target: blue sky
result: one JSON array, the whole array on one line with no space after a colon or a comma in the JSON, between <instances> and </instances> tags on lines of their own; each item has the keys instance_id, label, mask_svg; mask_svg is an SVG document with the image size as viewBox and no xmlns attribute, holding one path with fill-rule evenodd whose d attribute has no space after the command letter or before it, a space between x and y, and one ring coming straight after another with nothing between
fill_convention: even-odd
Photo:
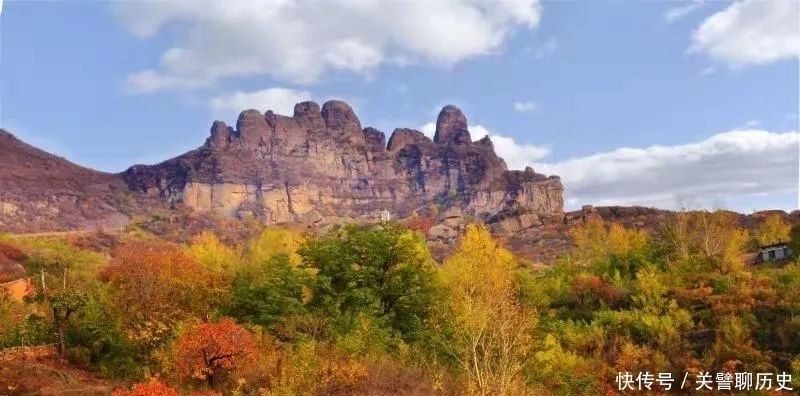
<instances>
[{"instance_id":1,"label":"blue sky","mask_svg":"<svg viewBox=\"0 0 800 396\"><path fill-rule=\"evenodd\" d=\"M343 98L354 106L364 126L375 126L388 134L396 127L412 127L431 133L437 111L445 104L457 104L467 115L475 140L488 133L512 169L531 165L538 171L562 175L570 209L585 204L638 204L672 208L679 205L729 208L746 212L767 208L795 209L798 205L798 55L800 51L800 0L684 1L602 1L580 2L521 0L397 0L381 3L374 0L156 1L5 1L0 16L0 101L0 125L28 142L95 169L118 172L135 163L155 163L203 144L213 119L234 123L239 111L250 107L287 113L297 100Z\"/></svg>"}]
</instances>

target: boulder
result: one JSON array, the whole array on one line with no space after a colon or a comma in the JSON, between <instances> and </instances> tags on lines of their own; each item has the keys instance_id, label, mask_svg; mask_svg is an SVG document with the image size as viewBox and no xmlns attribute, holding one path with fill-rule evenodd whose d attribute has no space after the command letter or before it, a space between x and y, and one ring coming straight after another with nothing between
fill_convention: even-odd
<instances>
[{"instance_id":1,"label":"boulder","mask_svg":"<svg viewBox=\"0 0 800 396\"><path fill-rule=\"evenodd\" d=\"M434 240L439 239L451 239L457 237L457 233L452 228L445 225L435 225L428 230L427 237Z\"/></svg>"}]
</instances>

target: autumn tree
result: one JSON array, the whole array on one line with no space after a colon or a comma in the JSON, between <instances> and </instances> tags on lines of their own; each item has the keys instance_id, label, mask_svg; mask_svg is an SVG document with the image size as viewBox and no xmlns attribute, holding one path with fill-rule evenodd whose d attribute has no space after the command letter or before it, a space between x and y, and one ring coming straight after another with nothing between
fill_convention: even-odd
<instances>
[{"instance_id":1,"label":"autumn tree","mask_svg":"<svg viewBox=\"0 0 800 396\"><path fill-rule=\"evenodd\" d=\"M435 223L435 218L431 217L413 217L405 222L405 226L412 231L420 232L425 235Z\"/></svg>"},{"instance_id":2,"label":"autumn tree","mask_svg":"<svg viewBox=\"0 0 800 396\"><path fill-rule=\"evenodd\" d=\"M297 252L306 239L303 235L288 229L270 227L265 229L262 233L249 244L246 254L246 258L249 264L259 272L261 265L277 254L285 254L289 256L290 262L294 267L301 263L302 259Z\"/></svg>"},{"instance_id":3,"label":"autumn tree","mask_svg":"<svg viewBox=\"0 0 800 396\"><path fill-rule=\"evenodd\" d=\"M756 241L762 246L772 245L773 244L789 242L791 238L791 225L785 221L780 214L772 214L762 221L755 233Z\"/></svg>"},{"instance_id":4,"label":"autumn tree","mask_svg":"<svg viewBox=\"0 0 800 396\"><path fill-rule=\"evenodd\" d=\"M685 262L690 260L692 253L692 241L691 234L693 225L692 222L692 215L687 211L679 211L671 216L661 227L659 235L659 243L663 251L667 252L669 258L674 261Z\"/></svg>"},{"instance_id":5,"label":"autumn tree","mask_svg":"<svg viewBox=\"0 0 800 396\"><path fill-rule=\"evenodd\" d=\"M126 313L130 322L145 322L173 317L179 318L194 315L206 318L209 314L209 307L213 307L217 302L216 294L218 281L217 274L205 268L178 245L169 242L156 240L134 240L124 244L117 249L111 264L104 270L104 276L120 290L117 295L119 305L126 308Z\"/></svg>"},{"instance_id":6,"label":"autumn tree","mask_svg":"<svg viewBox=\"0 0 800 396\"><path fill-rule=\"evenodd\" d=\"M103 278L107 280L111 286L114 306L120 310L119 314L124 318L124 332L129 340L133 342L138 351L138 357L146 363L155 363L153 353L168 342L177 323L183 320L194 318L205 319L211 317L222 303L220 299L220 274L205 267L182 247L173 243L157 240L133 240L125 243L117 248L111 262L103 271Z\"/></svg>"},{"instance_id":7,"label":"autumn tree","mask_svg":"<svg viewBox=\"0 0 800 396\"><path fill-rule=\"evenodd\" d=\"M729 212L718 211L713 213L699 212L697 230L699 238L698 244L703 257L711 262L713 266L723 274L738 270L744 265L743 255L747 250L748 233L740 228L734 214Z\"/></svg>"},{"instance_id":8,"label":"autumn tree","mask_svg":"<svg viewBox=\"0 0 800 396\"><path fill-rule=\"evenodd\" d=\"M690 264L701 264L724 274L741 270L744 265L744 254L747 250L749 236L747 232L740 227L734 213L724 211L696 211L694 212L681 212L675 215L662 227L659 237L661 247L673 263Z\"/></svg>"},{"instance_id":9,"label":"autumn tree","mask_svg":"<svg viewBox=\"0 0 800 396\"><path fill-rule=\"evenodd\" d=\"M182 380L196 379L206 381L208 385L212 387L227 373L254 359L256 354L255 343L249 331L229 318L225 318L215 323L207 322L194 325L181 334L174 346L175 369Z\"/></svg>"},{"instance_id":10,"label":"autumn tree","mask_svg":"<svg viewBox=\"0 0 800 396\"><path fill-rule=\"evenodd\" d=\"M151 378L146 382L136 384L129 390L115 390L112 394L112 396L180 396L179 392L165 384L156 378Z\"/></svg>"},{"instance_id":11,"label":"autumn tree","mask_svg":"<svg viewBox=\"0 0 800 396\"><path fill-rule=\"evenodd\" d=\"M0 240L0 256L7 258L7 259L18 263L22 262L27 259L27 256L20 247L7 241Z\"/></svg>"},{"instance_id":12,"label":"autumn tree","mask_svg":"<svg viewBox=\"0 0 800 396\"><path fill-rule=\"evenodd\" d=\"M584 224L574 228L569 232L573 242L572 258L580 267L585 268L592 266L598 266L604 272L613 274L616 270L627 277L633 277L636 272L646 259L645 254L648 250L650 239L646 233L640 230L629 229L618 223L612 223L607 228L601 217L589 217Z\"/></svg>"},{"instance_id":13,"label":"autumn tree","mask_svg":"<svg viewBox=\"0 0 800 396\"><path fill-rule=\"evenodd\" d=\"M66 244L58 242L39 242L34 245L33 252L26 261L28 271L34 275L34 280L29 284L30 288L25 299L29 302L43 305L53 322L60 355L64 357L66 353L66 332L75 318L87 304L87 286L91 281L91 275L101 259L98 255L79 251Z\"/></svg>"},{"instance_id":14,"label":"autumn tree","mask_svg":"<svg viewBox=\"0 0 800 396\"><path fill-rule=\"evenodd\" d=\"M187 248L187 252L203 266L207 269L213 272L222 273L230 272L238 265L241 260L241 252L222 243L216 235L208 230L192 238L190 245Z\"/></svg>"},{"instance_id":15,"label":"autumn tree","mask_svg":"<svg viewBox=\"0 0 800 396\"><path fill-rule=\"evenodd\" d=\"M196 261L202 269L206 289L202 294L209 299L211 309L221 301L226 301L230 299L231 287L235 272L241 268L242 254L239 248L230 247L221 242L215 234L208 230L192 238L190 245L186 249L187 254ZM208 317L212 310L206 313Z\"/></svg>"},{"instance_id":16,"label":"autumn tree","mask_svg":"<svg viewBox=\"0 0 800 396\"><path fill-rule=\"evenodd\" d=\"M571 252L572 258L582 267L588 267L591 263L597 259L606 257L608 253L607 244L607 232L602 218L590 217L583 224L570 230L570 235L574 246Z\"/></svg>"},{"instance_id":17,"label":"autumn tree","mask_svg":"<svg viewBox=\"0 0 800 396\"><path fill-rule=\"evenodd\" d=\"M474 226L468 227L455 253L445 261L442 275L447 289L446 300L430 323L434 331L434 338L437 345L468 376L471 394L482 395L510 395L523 392L523 370L533 351L532 331L536 323L536 313L519 302L520 291L514 273L516 261L511 253L497 245L486 228Z\"/></svg>"},{"instance_id":18,"label":"autumn tree","mask_svg":"<svg viewBox=\"0 0 800 396\"><path fill-rule=\"evenodd\" d=\"M791 228L789 242L788 244L790 249L796 260L800 261L800 225L796 225Z\"/></svg>"}]
</instances>

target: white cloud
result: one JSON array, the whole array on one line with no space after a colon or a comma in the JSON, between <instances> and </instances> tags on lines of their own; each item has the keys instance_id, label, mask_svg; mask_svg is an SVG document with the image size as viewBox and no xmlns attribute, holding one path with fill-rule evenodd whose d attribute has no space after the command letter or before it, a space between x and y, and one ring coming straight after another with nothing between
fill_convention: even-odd
<instances>
[{"instance_id":1,"label":"white cloud","mask_svg":"<svg viewBox=\"0 0 800 396\"><path fill-rule=\"evenodd\" d=\"M518 101L513 103L513 107L515 111L520 112L528 112L535 111L538 107L538 106L535 102L531 101Z\"/></svg>"},{"instance_id":2,"label":"white cloud","mask_svg":"<svg viewBox=\"0 0 800 396\"><path fill-rule=\"evenodd\" d=\"M725 9L710 16L693 32L691 45L689 51L693 53L702 52L717 61L728 64L732 67L740 67L748 65L761 65L787 59L796 59L800 54L800 25L797 20L800 13L800 0L742 0L733 3Z\"/></svg>"},{"instance_id":3,"label":"white cloud","mask_svg":"<svg viewBox=\"0 0 800 396\"><path fill-rule=\"evenodd\" d=\"M711 208L726 202L748 197L756 199L765 195L792 194L798 191L800 180L799 160L800 136L799 131L774 132L758 129L738 129L717 134L698 142L672 146L652 146L644 148L626 148L558 161L548 160L551 148L516 142L513 138L497 135L481 125L469 126L474 141L488 134L493 141L497 154L505 159L510 169L521 169L530 166L540 173L560 176L565 187L565 202L568 208L579 208L582 204L605 205L639 205L673 209L680 203ZM435 123L427 123L420 130L431 138L435 130Z\"/></svg>"},{"instance_id":4,"label":"white cloud","mask_svg":"<svg viewBox=\"0 0 800 396\"><path fill-rule=\"evenodd\" d=\"M199 80L185 79L173 76L162 75L152 69L148 69L130 75L127 79L127 91L134 94L147 93L163 89L171 89L182 90L202 87L205 83Z\"/></svg>"},{"instance_id":5,"label":"white cloud","mask_svg":"<svg viewBox=\"0 0 800 396\"><path fill-rule=\"evenodd\" d=\"M496 153L505 160L510 169L524 169L524 167L534 161L547 157L551 152L549 147L517 143L513 138L507 137L493 133L485 127L481 125L468 125L472 140L476 141L486 136L490 137L494 146ZM432 139L434 135L436 127L435 123L431 123L424 124L419 130Z\"/></svg>"},{"instance_id":6,"label":"white cloud","mask_svg":"<svg viewBox=\"0 0 800 396\"><path fill-rule=\"evenodd\" d=\"M330 100L340 100L349 104L356 115L363 115L360 111L369 101L360 97L331 95L317 95L309 91L278 87L273 87L256 91L235 91L222 94L214 97L206 103L212 111L215 118L220 119L227 119L231 116L236 116L242 111L249 109L254 109L264 112L269 110L282 115L293 116L295 104L305 101L316 101L321 105Z\"/></svg>"},{"instance_id":7,"label":"white cloud","mask_svg":"<svg viewBox=\"0 0 800 396\"><path fill-rule=\"evenodd\" d=\"M271 0L222 2L210 0L188 1L115 2L112 6L117 17L132 34L143 39L151 39L168 26L178 26L177 41L161 55L158 66L131 75L129 82L134 92L149 92L165 89L202 87L228 77L266 75L290 82L303 84L316 82L324 72L338 70L366 75L382 65L425 64L446 68L468 59L499 51L512 31L522 28L533 29L539 25L542 10L539 0L434 0L422 2L363 0Z\"/></svg>"},{"instance_id":8,"label":"white cloud","mask_svg":"<svg viewBox=\"0 0 800 396\"><path fill-rule=\"evenodd\" d=\"M561 176L569 197L586 204L599 202L621 204L641 204L662 207L671 207L678 201L692 200L706 202L722 200L749 195L784 193L798 191L798 147L800 136L797 131L778 133L754 129L745 129L721 133L699 142L674 146L653 146L646 148L621 148L613 151L551 163L532 164L538 171Z\"/></svg>"},{"instance_id":9,"label":"white cloud","mask_svg":"<svg viewBox=\"0 0 800 396\"><path fill-rule=\"evenodd\" d=\"M312 96L310 92L304 91L300 91L284 88L270 88L262 90L251 92L238 91L215 97L210 102L210 107L215 111L236 113L248 109L255 109L261 111L272 110L276 113L291 116L296 103L311 100Z\"/></svg>"},{"instance_id":10,"label":"white cloud","mask_svg":"<svg viewBox=\"0 0 800 396\"><path fill-rule=\"evenodd\" d=\"M671 7L664 13L664 18L667 23L671 23L681 19L686 16L702 7L706 0L692 0L687 4Z\"/></svg>"}]
</instances>

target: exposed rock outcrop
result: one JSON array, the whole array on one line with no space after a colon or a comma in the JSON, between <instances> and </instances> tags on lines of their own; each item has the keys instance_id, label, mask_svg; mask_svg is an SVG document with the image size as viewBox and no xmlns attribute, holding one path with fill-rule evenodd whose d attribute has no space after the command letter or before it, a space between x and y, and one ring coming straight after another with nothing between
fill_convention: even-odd
<instances>
[{"instance_id":1,"label":"exposed rock outcrop","mask_svg":"<svg viewBox=\"0 0 800 396\"><path fill-rule=\"evenodd\" d=\"M207 143L196 150L154 166L133 166L123 175L130 188L173 202L180 201L200 212L215 212L232 217L256 215L268 224L298 221L312 211L322 216L354 217L380 209L388 209L396 217L402 217L421 205L437 202L447 207L458 206L468 215L486 218L510 211L549 215L563 213L563 189L559 177L542 175L531 171L510 171L503 160L495 154L490 138L472 142L465 115L456 106L446 105L439 114L433 141L417 130L396 129L387 141L384 133L373 128L364 128L351 107L343 101L330 101L321 106L313 102L298 103L291 118L268 111L264 114L252 109L241 112L234 130L220 121L213 122Z\"/></svg>"}]
</instances>

